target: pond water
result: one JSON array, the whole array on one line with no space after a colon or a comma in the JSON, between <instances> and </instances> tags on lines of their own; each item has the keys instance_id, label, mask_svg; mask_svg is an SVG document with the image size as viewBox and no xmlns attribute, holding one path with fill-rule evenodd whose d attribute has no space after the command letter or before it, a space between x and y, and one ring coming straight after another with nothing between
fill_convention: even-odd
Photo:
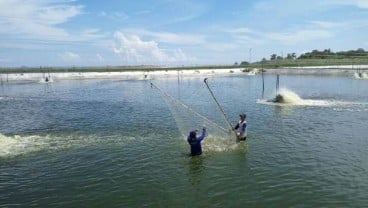
<instances>
[{"instance_id":1,"label":"pond water","mask_svg":"<svg viewBox=\"0 0 368 208\"><path fill-rule=\"evenodd\" d=\"M191 124L193 129L206 124L194 112L198 113L226 129L226 122L209 93L201 78L166 78L150 80L57 80L53 83L5 83L0 86L0 207L26 206L49 207L75 206L92 207L235 207L257 206L288 207L292 206L313 207L365 207L368 201L368 80L334 76L280 76L280 93L292 97L292 103L277 104L266 101L275 96L276 76L265 75L265 91L262 99L262 76L244 76L209 77L209 85L232 124L237 123L239 113L246 113L248 122L248 137L246 142L228 144L223 138L210 137L203 140L203 155L196 157L188 157L189 147L185 140L187 130L183 122ZM151 82L190 108L183 108L177 111L158 90L151 88ZM214 134L219 130L209 127L207 132ZM190 118L181 120L185 115Z\"/></svg>"}]
</instances>

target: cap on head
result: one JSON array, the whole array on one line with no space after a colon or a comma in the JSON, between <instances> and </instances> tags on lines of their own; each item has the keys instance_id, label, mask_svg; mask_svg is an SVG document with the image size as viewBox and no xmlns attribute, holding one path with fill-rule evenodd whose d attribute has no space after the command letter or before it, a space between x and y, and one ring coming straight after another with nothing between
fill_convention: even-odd
<instances>
[{"instance_id":1,"label":"cap on head","mask_svg":"<svg viewBox=\"0 0 368 208\"><path fill-rule=\"evenodd\" d=\"M246 114L241 114L239 115L240 117L245 119L246 118Z\"/></svg>"}]
</instances>

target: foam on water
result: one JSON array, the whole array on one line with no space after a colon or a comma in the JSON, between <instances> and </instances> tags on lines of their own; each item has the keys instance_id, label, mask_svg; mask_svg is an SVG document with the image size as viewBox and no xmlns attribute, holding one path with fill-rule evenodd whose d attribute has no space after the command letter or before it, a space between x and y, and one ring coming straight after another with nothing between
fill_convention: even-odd
<instances>
[{"instance_id":1,"label":"foam on water","mask_svg":"<svg viewBox=\"0 0 368 208\"><path fill-rule=\"evenodd\" d=\"M100 137L95 135L83 136L77 136L73 135L65 136L55 136L51 135L39 136L40 135L24 136L17 135L11 136L6 136L0 133L0 158L14 157L44 151L56 151L74 148L80 148L88 146L99 145L105 146L108 145L126 145L130 142L140 138L125 136ZM232 137L221 137L210 134L203 140L202 144L203 150L207 152L221 152L234 150L240 148L239 146ZM140 139L146 139L145 137ZM152 135L149 136L151 139Z\"/></svg>"},{"instance_id":2,"label":"foam on water","mask_svg":"<svg viewBox=\"0 0 368 208\"><path fill-rule=\"evenodd\" d=\"M4 135L0 134L0 157L13 156L20 155L40 150L45 146L45 142L40 139L40 138L36 136L22 137L17 135L9 137L8 137Z\"/></svg>"},{"instance_id":3,"label":"foam on water","mask_svg":"<svg viewBox=\"0 0 368 208\"><path fill-rule=\"evenodd\" d=\"M325 101L319 100L308 100L302 99L299 95L289 89L283 88L281 90L280 88L278 95L273 99L263 101L259 101L259 103L265 104L278 105L311 105L324 106L329 104Z\"/></svg>"},{"instance_id":4,"label":"foam on water","mask_svg":"<svg viewBox=\"0 0 368 208\"><path fill-rule=\"evenodd\" d=\"M136 139L131 137L99 137L94 135L86 136L54 136L50 135L42 136L37 135L29 136L21 136L17 135L11 136L6 136L0 133L0 158L5 157L9 157L27 154L29 153L41 151L51 151L66 149L76 147L76 148L86 146L97 145L101 143L108 144L125 143L126 141Z\"/></svg>"},{"instance_id":5,"label":"foam on water","mask_svg":"<svg viewBox=\"0 0 368 208\"><path fill-rule=\"evenodd\" d=\"M39 81L39 83L52 83L55 81L50 77L47 82L45 78L41 78Z\"/></svg>"},{"instance_id":6,"label":"foam on water","mask_svg":"<svg viewBox=\"0 0 368 208\"><path fill-rule=\"evenodd\" d=\"M216 136L209 135L208 137L203 140L202 144L204 151L208 151L219 152L230 151L239 148L239 145L235 142L236 140L234 135L234 139L228 138L223 138Z\"/></svg>"},{"instance_id":7,"label":"foam on water","mask_svg":"<svg viewBox=\"0 0 368 208\"><path fill-rule=\"evenodd\" d=\"M283 88L284 89L280 89L278 96L282 96L282 99L277 102L275 102L276 98L267 100L257 100L257 103L269 105L286 106L316 106L325 107L344 106L349 106L356 105L367 106L368 104L368 103L358 102L336 101L338 100L323 100L307 99L303 99L297 94L289 89Z\"/></svg>"},{"instance_id":8,"label":"foam on water","mask_svg":"<svg viewBox=\"0 0 368 208\"><path fill-rule=\"evenodd\" d=\"M353 76L355 79L368 79L368 74L366 73L359 73L355 72Z\"/></svg>"},{"instance_id":9,"label":"foam on water","mask_svg":"<svg viewBox=\"0 0 368 208\"><path fill-rule=\"evenodd\" d=\"M284 88L283 88L279 90L279 95L281 95L283 99L282 98L282 103L291 104L303 104L304 102L305 101L298 96L300 95L298 95L292 91Z\"/></svg>"}]
</instances>

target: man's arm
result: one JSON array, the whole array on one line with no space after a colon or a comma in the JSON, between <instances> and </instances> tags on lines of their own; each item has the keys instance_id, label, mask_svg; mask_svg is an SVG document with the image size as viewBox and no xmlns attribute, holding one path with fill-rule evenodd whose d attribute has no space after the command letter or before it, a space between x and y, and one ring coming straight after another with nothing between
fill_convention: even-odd
<instances>
[{"instance_id":1,"label":"man's arm","mask_svg":"<svg viewBox=\"0 0 368 208\"><path fill-rule=\"evenodd\" d=\"M200 141L204 139L206 135L206 128L203 128L202 133L202 135L196 139L198 140L199 141Z\"/></svg>"},{"instance_id":2,"label":"man's arm","mask_svg":"<svg viewBox=\"0 0 368 208\"><path fill-rule=\"evenodd\" d=\"M235 130L239 128L239 123L237 123L237 124L234 128Z\"/></svg>"}]
</instances>

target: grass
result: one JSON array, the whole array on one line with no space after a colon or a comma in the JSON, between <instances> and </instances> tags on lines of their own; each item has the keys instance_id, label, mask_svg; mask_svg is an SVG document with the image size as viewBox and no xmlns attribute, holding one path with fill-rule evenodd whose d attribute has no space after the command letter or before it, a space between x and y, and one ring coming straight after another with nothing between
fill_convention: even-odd
<instances>
[{"instance_id":1,"label":"grass","mask_svg":"<svg viewBox=\"0 0 368 208\"><path fill-rule=\"evenodd\" d=\"M318 66L338 66L345 65L353 67L351 68L356 68L356 65L368 65L368 59L298 59L294 60L290 59L284 59L280 60L276 60L266 61L265 63L261 63L253 64L251 65L256 65L257 67L272 68L294 67L299 67Z\"/></svg>"}]
</instances>

